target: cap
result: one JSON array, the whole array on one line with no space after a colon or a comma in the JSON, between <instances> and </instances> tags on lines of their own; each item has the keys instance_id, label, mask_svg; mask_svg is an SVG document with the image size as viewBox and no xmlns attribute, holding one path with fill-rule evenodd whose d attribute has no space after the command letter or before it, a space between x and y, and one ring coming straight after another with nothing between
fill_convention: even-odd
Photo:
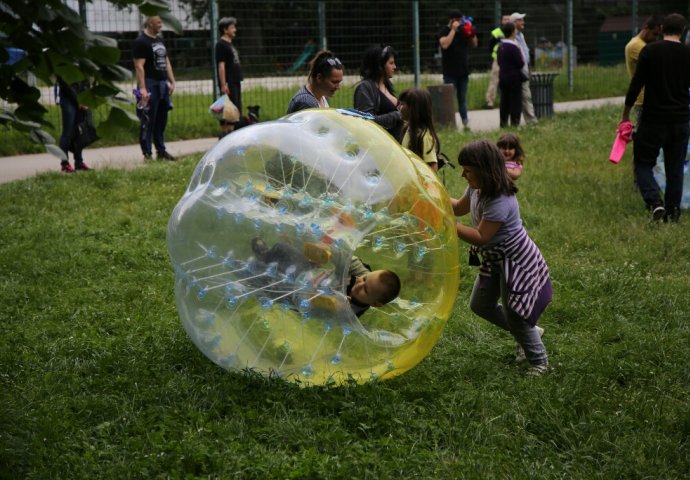
<instances>
[{"instance_id":1,"label":"cap","mask_svg":"<svg viewBox=\"0 0 690 480\"><path fill-rule=\"evenodd\" d=\"M462 17L462 13L459 10L455 9L449 11L449 18L460 18Z\"/></svg>"},{"instance_id":2,"label":"cap","mask_svg":"<svg viewBox=\"0 0 690 480\"><path fill-rule=\"evenodd\" d=\"M527 14L515 12L510 15L510 21L513 22L517 20L524 19L524 18L526 15Z\"/></svg>"}]
</instances>

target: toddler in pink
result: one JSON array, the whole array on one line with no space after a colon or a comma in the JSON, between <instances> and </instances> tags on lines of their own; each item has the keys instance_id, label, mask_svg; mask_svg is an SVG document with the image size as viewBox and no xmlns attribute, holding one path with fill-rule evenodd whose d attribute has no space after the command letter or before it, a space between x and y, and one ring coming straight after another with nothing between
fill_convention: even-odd
<instances>
[{"instance_id":1,"label":"toddler in pink","mask_svg":"<svg viewBox=\"0 0 690 480\"><path fill-rule=\"evenodd\" d=\"M507 133L500 136L496 144L505 158L505 166L509 177L514 181L518 179L522 173L525 155L518 136L511 133Z\"/></svg>"}]
</instances>

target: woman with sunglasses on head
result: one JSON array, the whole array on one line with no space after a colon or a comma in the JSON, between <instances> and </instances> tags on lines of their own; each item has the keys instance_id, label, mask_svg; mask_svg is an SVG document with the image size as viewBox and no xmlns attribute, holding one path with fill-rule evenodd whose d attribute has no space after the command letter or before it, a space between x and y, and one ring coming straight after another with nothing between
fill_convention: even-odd
<instances>
[{"instance_id":1,"label":"woman with sunglasses on head","mask_svg":"<svg viewBox=\"0 0 690 480\"><path fill-rule=\"evenodd\" d=\"M326 50L322 50L316 54L310 63L310 69L307 84L300 88L290 101L287 112L288 114L296 112L303 109L312 108L328 108L329 106L327 99L333 96L340 87L343 78L344 68L339 59L334 56L332 52Z\"/></svg>"},{"instance_id":2,"label":"woman with sunglasses on head","mask_svg":"<svg viewBox=\"0 0 690 480\"><path fill-rule=\"evenodd\" d=\"M399 104L391 80L396 70L395 58L398 53L390 46L382 47L378 44L367 49L363 57L360 72L362 79L355 89L354 96L354 108L363 112L369 113L374 116L374 121L387 130L399 142L401 138L402 122L401 114L398 109Z\"/></svg>"}]
</instances>

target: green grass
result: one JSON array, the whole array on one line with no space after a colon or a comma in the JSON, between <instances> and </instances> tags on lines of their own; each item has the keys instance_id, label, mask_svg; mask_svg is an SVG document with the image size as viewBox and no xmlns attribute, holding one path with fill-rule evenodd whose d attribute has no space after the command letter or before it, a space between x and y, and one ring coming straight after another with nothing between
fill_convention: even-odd
<instances>
[{"instance_id":1,"label":"green grass","mask_svg":"<svg viewBox=\"0 0 690 480\"><path fill-rule=\"evenodd\" d=\"M572 93L568 86L567 72L563 71L554 81L554 101L558 102L625 95L629 81L624 65L609 67L602 67L583 65L574 70L574 88ZM209 96L200 94L192 95L175 94L174 99L175 109L171 112L165 138L170 141L175 140L212 137L218 134L217 122L208 114L208 107L212 100ZM261 105L261 120L273 120L283 116L296 89L269 90L264 88L254 88L243 91L243 105ZM28 136L15 131L6 130L2 133L5 140L0 145L0 157L29 153L42 153L46 150L42 145L32 142ZM130 128L107 132L102 137L92 148L116 145L134 144L138 143L138 125L134 124ZM472 78L468 92L468 105L471 110L481 108L485 102L485 97L488 81L486 77ZM58 142L61 130L60 110L56 105L46 107L49 111L46 117L53 125L46 129ZM341 89L331 100L331 105L340 108L351 108L354 88L350 86ZM413 82L400 82L394 83L398 93L413 86ZM96 115L97 122L107 116L107 108L103 107L97 110ZM134 105L129 108L134 112Z\"/></svg>"},{"instance_id":2,"label":"green grass","mask_svg":"<svg viewBox=\"0 0 690 480\"><path fill-rule=\"evenodd\" d=\"M198 155L172 164L151 163L133 171L105 170L70 176L52 173L0 186L0 326L0 479L330 478L555 478L690 478L690 368L687 361L690 350L690 246L687 241L689 217L677 225L650 225L632 183L629 153L617 167L606 161L620 112L615 108L565 114L520 132L528 156L518 196L525 224L551 266L555 295L541 322L554 372L542 378L527 378L511 361L514 345L509 335L470 313L466 303L476 271L466 266L467 246L461 248L461 285L453 314L433 352L411 371L386 383L336 388L303 388L277 381L225 372L206 359L187 337L176 312L172 271L165 245L166 224L194 169ZM465 142L480 135L443 131L444 151L454 157ZM460 195L465 185L457 171L448 170L445 180L452 195Z\"/></svg>"}]
</instances>

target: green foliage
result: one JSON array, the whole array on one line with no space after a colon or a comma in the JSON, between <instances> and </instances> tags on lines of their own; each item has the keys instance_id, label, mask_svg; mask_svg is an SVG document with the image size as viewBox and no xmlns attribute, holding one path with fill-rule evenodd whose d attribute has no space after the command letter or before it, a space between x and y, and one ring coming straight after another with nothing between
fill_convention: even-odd
<instances>
[{"instance_id":1,"label":"green foliage","mask_svg":"<svg viewBox=\"0 0 690 480\"><path fill-rule=\"evenodd\" d=\"M565 114L518 131L528 154L518 196L525 224L550 264L556 295L541 321L554 372L542 378L527 378L511 360L514 344L509 335L470 313L467 302L476 271L466 266L467 245L461 251L461 284L454 312L437 346L415 369L387 383L335 388L305 388L259 377L224 372L205 358L190 342L176 313L172 272L165 245L167 219L192 174L198 155L175 163L152 163L132 171L106 170L68 175L52 173L0 186L0 322L0 479L302 478L660 478L688 478L690 437L689 315L690 257L685 216L678 225L650 225L632 181L629 153L616 167L606 160L620 111L613 108ZM482 135L442 131L443 150L454 159L464 143ZM459 196L465 187L459 170L446 169L445 180L451 195Z\"/></svg>"},{"instance_id":2,"label":"green foliage","mask_svg":"<svg viewBox=\"0 0 690 480\"><path fill-rule=\"evenodd\" d=\"M28 81L31 74L46 85L53 84L57 75L69 83L90 79L92 89L80 96L80 101L92 108L105 104L114 110L122 110L122 102L115 96L120 92L114 83L129 79L131 75L129 71L119 66L120 52L116 40L90 32L85 26L79 14L61 0L45 0L41 2L3 2L0 14L0 99L17 106L12 110L5 106L0 109L0 127L28 133L33 141L43 144L54 144L54 138L41 129L49 124L45 117L47 110L39 103L40 91ZM179 32L181 28L179 22L170 15L168 0L148 0L143 3L138 0L118 0L110 2L122 7L133 5L138 6L141 13L147 15L161 15L169 26ZM115 114L108 117L101 128L106 129L127 125L128 116ZM25 53L24 58L13 65L8 66L6 48L22 49ZM64 159L64 154L58 147L49 150Z\"/></svg>"}]
</instances>

